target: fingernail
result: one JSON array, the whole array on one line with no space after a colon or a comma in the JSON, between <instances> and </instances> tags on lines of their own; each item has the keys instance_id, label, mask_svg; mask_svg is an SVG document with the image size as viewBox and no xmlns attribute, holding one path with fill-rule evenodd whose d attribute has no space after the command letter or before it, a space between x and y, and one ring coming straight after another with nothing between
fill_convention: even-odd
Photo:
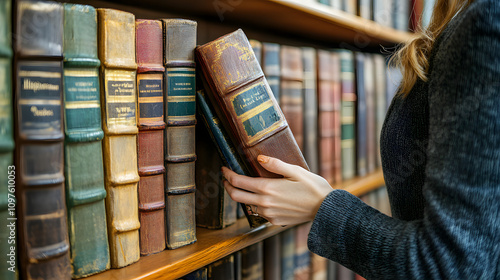
<instances>
[{"instance_id":1,"label":"fingernail","mask_svg":"<svg viewBox=\"0 0 500 280\"><path fill-rule=\"evenodd\" d=\"M268 156L260 155L257 158L258 162L260 162L262 164L268 163L270 158Z\"/></svg>"}]
</instances>

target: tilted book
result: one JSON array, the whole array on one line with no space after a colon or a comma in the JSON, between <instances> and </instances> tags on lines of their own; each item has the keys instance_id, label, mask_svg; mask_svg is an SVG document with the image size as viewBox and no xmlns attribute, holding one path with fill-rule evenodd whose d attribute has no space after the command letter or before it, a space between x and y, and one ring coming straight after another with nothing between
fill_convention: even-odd
<instances>
[{"instance_id":1,"label":"tilted book","mask_svg":"<svg viewBox=\"0 0 500 280\"><path fill-rule=\"evenodd\" d=\"M68 223L71 261L73 274L73 278L80 278L97 273L110 268L110 260L106 222L105 201L106 193L104 185L102 142L104 135L101 125L101 113L99 79L99 70L100 62L97 55L97 14L94 8L90 6L68 4L64 4L64 37L63 52L64 60L63 64L65 132L65 158L66 200L68 211Z\"/></svg>"},{"instance_id":2,"label":"tilted book","mask_svg":"<svg viewBox=\"0 0 500 280\"><path fill-rule=\"evenodd\" d=\"M281 65L281 93L280 106L300 150L304 152L304 106L303 87L304 73L302 59L302 53L301 48L289 46L282 46L280 55Z\"/></svg>"},{"instance_id":3,"label":"tilted book","mask_svg":"<svg viewBox=\"0 0 500 280\"><path fill-rule=\"evenodd\" d=\"M190 244L196 241L195 201L195 129L196 119L195 114L196 110L195 95L196 88L195 79L194 49L196 45L196 35L197 25L195 21L179 19L163 19L164 57L166 87L165 106L165 118L167 126L165 132L165 165L167 170L166 179L166 227L167 231L166 238L167 248L173 249Z\"/></svg>"},{"instance_id":4,"label":"tilted book","mask_svg":"<svg viewBox=\"0 0 500 280\"><path fill-rule=\"evenodd\" d=\"M17 235L19 247L19 267L22 279L71 279L67 220L64 183L64 162L63 155L64 143L62 101L62 84L63 6L59 2L17 1L15 28L15 70L15 90L16 180L16 189L18 226Z\"/></svg>"},{"instance_id":5,"label":"tilted book","mask_svg":"<svg viewBox=\"0 0 500 280\"><path fill-rule=\"evenodd\" d=\"M198 111L202 122L205 126L209 136L215 144L215 148L219 154L223 164L238 174L243 175L249 175L248 169L237 153L219 119L216 115L210 101L203 90L197 91L197 99ZM267 222L264 218L252 215L247 209L246 204L241 204L241 208L249 223L252 228L257 227ZM203 171L204 168L202 164L196 171L198 175L196 176L197 184L197 188L205 189L207 192L210 190L209 186L204 187L198 183L208 182L209 179L205 177L208 169ZM213 150L213 146L206 144L208 137L198 134L199 141L197 141L198 145L197 150L203 153L209 153L214 151L203 151L199 149L208 146ZM218 182L220 167L217 162L217 170L213 169L211 174L207 174L215 181ZM225 191L223 201L231 206L231 200L229 196L226 199L226 193L221 181L219 192ZM197 211L203 212L201 208L203 197L208 197L208 195L202 195L199 193L201 197L197 198L201 202L197 203ZM199 161L217 161L217 159L210 159L209 154L200 156ZM216 215L208 215L213 218L218 217L223 219L229 215L225 211ZM201 219L200 215L204 216L209 214L203 213L196 215ZM215 193L214 189L211 193Z\"/></svg>"},{"instance_id":6,"label":"tilted book","mask_svg":"<svg viewBox=\"0 0 500 280\"><path fill-rule=\"evenodd\" d=\"M11 23L11 16L12 2L9 0L0 2L0 128L0 170L0 183L3 187L0 188L0 219L6 223L0 230L0 252L3 252L0 258L0 279L11 280L17 279L18 275L16 257L17 255L15 234L16 230L14 226L16 217L15 212L15 167L13 163L14 138L12 100L12 70Z\"/></svg>"},{"instance_id":7,"label":"tilted book","mask_svg":"<svg viewBox=\"0 0 500 280\"><path fill-rule=\"evenodd\" d=\"M298 165L308 169L307 165L294 139L287 122L273 95L243 31L240 29L196 49L197 58L203 73L205 87L218 115L239 153L249 164L252 174L264 177L281 177L264 169L257 161L257 156L261 154L278 158L288 163Z\"/></svg>"},{"instance_id":8,"label":"tilted book","mask_svg":"<svg viewBox=\"0 0 500 280\"><path fill-rule=\"evenodd\" d=\"M136 24L136 48L137 62L138 124L139 132L137 140L138 168L140 179L138 189L139 217L141 227L139 231L141 256L159 252L165 249L165 199L164 180L165 172L163 151L165 126L164 117L164 91L163 42L162 21L137 19Z\"/></svg>"},{"instance_id":9,"label":"tilted book","mask_svg":"<svg viewBox=\"0 0 500 280\"><path fill-rule=\"evenodd\" d=\"M102 119L104 132L103 149L105 184L107 192L106 203L108 234L111 259L111 267L116 268L122 267L137 261L140 257L139 246L139 230L137 186L139 179L137 163L137 137L138 131L136 117L137 101L136 86L135 31L135 17L131 13L110 9L97 9L98 15L98 51L101 62L100 74L101 78L101 93Z\"/></svg>"}]
</instances>

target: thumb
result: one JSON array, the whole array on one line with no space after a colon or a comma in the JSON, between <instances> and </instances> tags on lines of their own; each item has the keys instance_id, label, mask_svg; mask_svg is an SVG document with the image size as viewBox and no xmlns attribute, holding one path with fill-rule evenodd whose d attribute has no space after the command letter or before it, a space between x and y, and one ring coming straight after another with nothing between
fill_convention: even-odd
<instances>
[{"instance_id":1,"label":"thumb","mask_svg":"<svg viewBox=\"0 0 500 280\"><path fill-rule=\"evenodd\" d=\"M271 172L277 174L284 176L286 178L296 178L298 174L302 173L301 172L301 168L295 165L289 164L282 161L276 158L265 156L260 154L257 158L258 162L260 163L262 167Z\"/></svg>"}]
</instances>

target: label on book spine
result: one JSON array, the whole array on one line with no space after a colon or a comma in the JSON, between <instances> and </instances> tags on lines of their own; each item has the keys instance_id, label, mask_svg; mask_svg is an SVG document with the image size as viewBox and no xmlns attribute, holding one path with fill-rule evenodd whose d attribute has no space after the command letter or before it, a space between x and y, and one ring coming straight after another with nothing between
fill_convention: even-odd
<instances>
[{"instance_id":1,"label":"label on book spine","mask_svg":"<svg viewBox=\"0 0 500 280\"><path fill-rule=\"evenodd\" d=\"M105 82L106 102L107 116L106 120L109 127L123 125L136 127L136 102L135 73L134 71L119 70L111 70L105 74Z\"/></svg>"},{"instance_id":2,"label":"label on book spine","mask_svg":"<svg viewBox=\"0 0 500 280\"><path fill-rule=\"evenodd\" d=\"M194 118L196 106L195 101L195 68L168 68L166 72L167 82L168 90L167 88L168 95L167 99L168 105L167 104L168 111L167 122L174 121L189 120Z\"/></svg>"},{"instance_id":3,"label":"label on book spine","mask_svg":"<svg viewBox=\"0 0 500 280\"><path fill-rule=\"evenodd\" d=\"M156 122L163 121L163 74L137 74L138 86L138 91L139 99L138 97L140 123L146 122Z\"/></svg>"},{"instance_id":4,"label":"label on book spine","mask_svg":"<svg viewBox=\"0 0 500 280\"><path fill-rule=\"evenodd\" d=\"M266 134L277 129L282 123L282 119L275 107L273 102L270 97L264 82L261 81L252 86L241 91L232 96L230 100L233 109L238 120L242 125L247 137L249 144L259 139Z\"/></svg>"},{"instance_id":5,"label":"label on book spine","mask_svg":"<svg viewBox=\"0 0 500 280\"><path fill-rule=\"evenodd\" d=\"M87 69L83 70L79 69L64 69L65 101L65 123L67 130L85 129L92 128L101 128L101 117L99 92L98 69Z\"/></svg>"},{"instance_id":6,"label":"label on book spine","mask_svg":"<svg viewBox=\"0 0 500 280\"><path fill-rule=\"evenodd\" d=\"M19 87L19 97L18 102L20 131L25 133L44 134L53 134L54 131L61 131L61 64L57 62L55 63L20 63L18 71Z\"/></svg>"}]
</instances>

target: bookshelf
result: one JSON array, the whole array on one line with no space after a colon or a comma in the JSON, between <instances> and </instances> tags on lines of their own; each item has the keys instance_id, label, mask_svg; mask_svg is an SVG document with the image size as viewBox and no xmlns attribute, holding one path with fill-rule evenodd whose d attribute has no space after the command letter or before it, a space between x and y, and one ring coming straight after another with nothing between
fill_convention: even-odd
<instances>
[{"instance_id":1,"label":"bookshelf","mask_svg":"<svg viewBox=\"0 0 500 280\"><path fill-rule=\"evenodd\" d=\"M95 280L104 280L147 279L151 280L156 279L176 279L185 275L199 268L206 266L214 261L281 232L290 227L275 226L268 224L255 229L250 229L246 219L239 219L236 223L224 229L218 230L213 230L197 228L197 242L191 245L172 250L166 250L153 255L141 257L139 261L126 267L118 269L112 269L96 275L82 279ZM333 188L341 188L359 196L377 188L384 184L382 172L383 171L379 170L366 176L352 179L341 184L333 185Z\"/></svg>"}]
</instances>

